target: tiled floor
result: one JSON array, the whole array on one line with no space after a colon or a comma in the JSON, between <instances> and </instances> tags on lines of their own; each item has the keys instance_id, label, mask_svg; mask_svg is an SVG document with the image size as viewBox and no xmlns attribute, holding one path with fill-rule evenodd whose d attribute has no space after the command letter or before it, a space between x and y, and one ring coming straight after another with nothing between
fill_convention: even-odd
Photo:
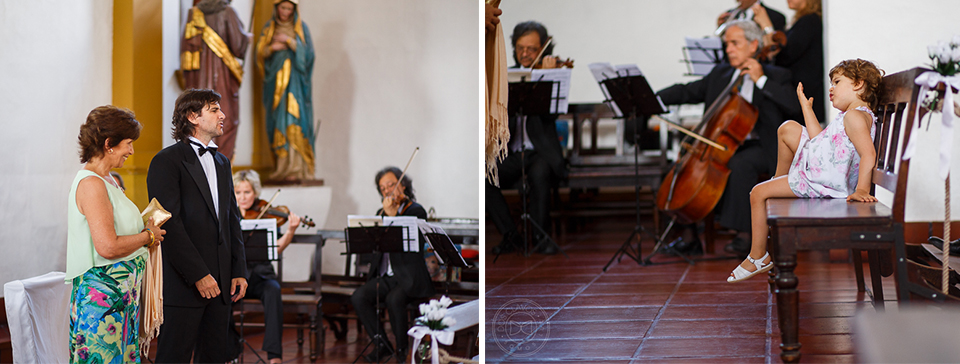
<instances>
[{"instance_id":1,"label":"tiled floor","mask_svg":"<svg viewBox=\"0 0 960 364\"><path fill-rule=\"evenodd\" d=\"M726 278L739 261L735 259L706 260L690 265L678 258L659 255L652 259L657 265L641 266L627 257L611 265L606 273L602 270L632 230L635 220L628 218L591 220L580 232L568 234L560 244L570 257L510 254L501 256L495 264L489 249L486 261L485 353L487 363L508 362L679 363L779 363L779 332L774 295L770 293L765 275L737 284L726 283ZM849 263L814 262L813 256L801 253L796 271L800 279L800 337L803 362L854 363L851 318L860 310L874 310L867 297L856 290L853 266ZM892 278L884 278L887 308L896 306ZM490 248L499 241L499 236L491 224L486 230ZM641 245L644 258L652 251L653 241L646 237ZM719 252L727 241L718 241L716 248ZM717 253L699 257L718 258Z\"/></svg>"}]
</instances>

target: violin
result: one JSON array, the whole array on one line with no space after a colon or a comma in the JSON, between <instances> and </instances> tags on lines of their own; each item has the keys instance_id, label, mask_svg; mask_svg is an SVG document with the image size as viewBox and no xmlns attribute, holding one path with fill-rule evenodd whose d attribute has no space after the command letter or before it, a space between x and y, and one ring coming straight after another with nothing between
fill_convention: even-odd
<instances>
[{"instance_id":1,"label":"violin","mask_svg":"<svg viewBox=\"0 0 960 364\"><path fill-rule=\"evenodd\" d=\"M252 207L245 212L243 218L245 219L272 218L277 220L277 226L280 226L286 223L289 217L290 211L288 207L282 205L278 206L269 206L269 202L257 198ZM305 227L315 227L315 223L308 216L302 216L300 226Z\"/></svg>"},{"instance_id":2,"label":"violin","mask_svg":"<svg viewBox=\"0 0 960 364\"><path fill-rule=\"evenodd\" d=\"M531 66L532 69L542 69L543 65L542 61L545 56L544 52L548 49L553 40L553 36L550 36L541 48L540 52L535 59ZM569 58L565 60L561 60L560 56L552 56L557 59L556 68L573 68L573 60Z\"/></svg>"},{"instance_id":3,"label":"violin","mask_svg":"<svg viewBox=\"0 0 960 364\"><path fill-rule=\"evenodd\" d=\"M556 68L573 68L574 60L568 58L563 60L558 56L553 56L557 59ZM532 69L543 69L543 64L542 59L533 65Z\"/></svg>"},{"instance_id":4,"label":"violin","mask_svg":"<svg viewBox=\"0 0 960 364\"><path fill-rule=\"evenodd\" d=\"M758 52L757 59L762 62L769 61L772 56L776 55L787 43L787 37L783 31L776 31L771 34L772 39L772 43L764 45Z\"/></svg>"}]
</instances>

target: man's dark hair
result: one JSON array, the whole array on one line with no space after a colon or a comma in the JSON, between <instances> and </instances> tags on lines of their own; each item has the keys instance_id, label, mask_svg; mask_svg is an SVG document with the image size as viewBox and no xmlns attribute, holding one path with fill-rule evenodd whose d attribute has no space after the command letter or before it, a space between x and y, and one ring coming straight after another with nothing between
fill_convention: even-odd
<instances>
[{"instance_id":1,"label":"man's dark hair","mask_svg":"<svg viewBox=\"0 0 960 364\"><path fill-rule=\"evenodd\" d=\"M173 129L172 135L175 140L180 141L184 140L193 135L195 126L189 121L188 116L192 114L201 115L203 109L208 105L214 103L218 103L221 99L221 95L215 91L207 89L190 89L183 92L176 101L174 114L172 119Z\"/></svg>"},{"instance_id":2,"label":"man's dark hair","mask_svg":"<svg viewBox=\"0 0 960 364\"><path fill-rule=\"evenodd\" d=\"M541 23L534 21L525 21L527 22L522 22L516 25L511 36L511 42L514 49L513 54L514 61L519 65L519 61L517 57L516 44L519 38L528 33L535 32L539 35L541 48L546 43L549 36L546 28ZM556 42L552 42L543 53L543 55L552 55L552 51Z\"/></svg>"},{"instance_id":3,"label":"man's dark hair","mask_svg":"<svg viewBox=\"0 0 960 364\"><path fill-rule=\"evenodd\" d=\"M379 183L380 179L387 173L392 173L395 178L400 178L401 174L403 176L402 180L400 180L400 184L405 187L404 194L412 201L416 201L412 184L412 180L410 179L408 175L403 174L402 170L393 166L389 166L382 169L376 174L375 181L375 186L377 187L378 193L380 188ZM381 192L381 198L383 195Z\"/></svg>"}]
</instances>

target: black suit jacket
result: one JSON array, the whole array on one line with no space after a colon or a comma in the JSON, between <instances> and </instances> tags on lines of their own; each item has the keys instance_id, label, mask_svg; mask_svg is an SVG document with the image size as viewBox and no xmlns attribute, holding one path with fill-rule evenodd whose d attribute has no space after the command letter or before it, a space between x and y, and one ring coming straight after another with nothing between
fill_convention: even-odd
<instances>
[{"instance_id":1,"label":"black suit jacket","mask_svg":"<svg viewBox=\"0 0 960 364\"><path fill-rule=\"evenodd\" d=\"M213 156L217 173L219 212L217 216L209 186L197 154L187 142L182 141L161 150L151 161L147 177L147 185L150 198L155 198L174 216L162 226L166 231L163 244L164 292L165 304L188 307L201 307L209 301L200 295L195 283L208 274L218 281L221 293L219 298L226 304L230 304L230 285L233 278L246 278L247 274L240 222L239 208L235 199L230 162L224 155L218 152Z\"/></svg>"},{"instance_id":2,"label":"black suit jacket","mask_svg":"<svg viewBox=\"0 0 960 364\"><path fill-rule=\"evenodd\" d=\"M420 234L420 253L388 253L392 270L400 285L407 293L409 297L420 298L429 297L435 294L434 287L425 263L424 254L425 238ZM415 216L421 219L427 219L427 212L421 205L415 202L411 202L411 206L404 211L400 216ZM372 254L369 280L380 276L382 254ZM377 214L383 216L382 208Z\"/></svg>"},{"instance_id":3,"label":"black suit jacket","mask_svg":"<svg viewBox=\"0 0 960 364\"><path fill-rule=\"evenodd\" d=\"M754 129L759 135L760 141L770 171L776 170L778 141L777 130L784 121L797 118L800 113L800 106L796 93L796 87L791 85L791 74L789 70L780 67L764 64L763 70L768 79L762 90L754 86L753 97L753 105L757 107L759 114ZM677 84L657 92L661 99L666 105L704 103L707 109L727 86L732 78L735 70L727 63L722 63L713 68L710 73L699 80L684 84Z\"/></svg>"},{"instance_id":4,"label":"black suit jacket","mask_svg":"<svg viewBox=\"0 0 960 364\"><path fill-rule=\"evenodd\" d=\"M802 17L786 32L787 38L787 43L775 57L775 64L788 69L792 72L792 80L794 89L798 82L803 82L805 96L814 98L814 110L820 122L824 122L825 112L825 76L823 52L823 30L821 17L815 14L809 14Z\"/></svg>"},{"instance_id":5,"label":"black suit jacket","mask_svg":"<svg viewBox=\"0 0 960 364\"><path fill-rule=\"evenodd\" d=\"M556 123L557 117L552 115L533 115L527 117L526 126L526 133L538 155L546 161L555 177L563 179L567 178L568 172L562 150L556 130ZM511 142L516 139L522 138L522 135L514 132L517 128L517 117L513 116L509 119L509 125L511 132Z\"/></svg>"}]
</instances>

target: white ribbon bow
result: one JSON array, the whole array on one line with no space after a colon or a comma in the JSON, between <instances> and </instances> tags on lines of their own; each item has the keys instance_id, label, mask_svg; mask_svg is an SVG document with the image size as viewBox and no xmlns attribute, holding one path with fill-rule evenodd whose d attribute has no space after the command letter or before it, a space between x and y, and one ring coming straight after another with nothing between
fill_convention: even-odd
<instances>
[{"instance_id":1,"label":"white ribbon bow","mask_svg":"<svg viewBox=\"0 0 960 364\"><path fill-rule=\"evenodd\" d=\"M952 149L953 135L952 128L954 112L953 111L953 88L960 89L960 76L944 76L934 71L929 71L923 73L915 79L915 84L921 85L921 90L918 97L917 104L920 105L928 90L934 88L941 82L946 83L946 88L943 101L942 124L940 150L940 156L941 164L939 170L939 175L942 180L946 180L950 170L950 158ZM920 128L919 121L913 124L916 126L911 134L910 139L903 153L903 159L908 160L913 156L916 146L915 141Z\"/></svg>"},{"instance_id":2,"label":"white ribbon bow","mask_svg":"<svg viewBox=\"0 0 960 364\"><path fill-rule=\"evenodd\" d=\"M451 345L453 342L455 332L449 329L437 330L433 330L425 326L415 326L408 330L408 335L414 338L412 350L414 351L411 355L411 364L414 364L415 354L419 347L421 340L425 335L430 334L431 336L431 356L432 364L439 364L439 354L438 341L445 345Z\"/></svg>"}]
</instances>

